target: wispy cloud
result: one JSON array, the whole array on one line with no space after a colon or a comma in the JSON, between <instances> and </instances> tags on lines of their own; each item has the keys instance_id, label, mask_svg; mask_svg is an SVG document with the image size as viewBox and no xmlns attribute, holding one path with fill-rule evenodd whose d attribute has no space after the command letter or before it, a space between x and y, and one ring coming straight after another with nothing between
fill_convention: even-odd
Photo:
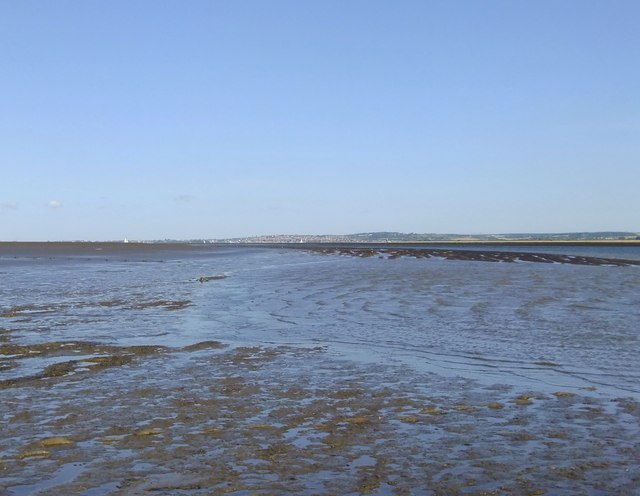
<instances>
[{"instance_id":1,"label":"wispy cloud","mask_svg":"<svg viewBox=\"0 0 640 496\"><path fill-rule=\"evenodd\" d=\"M63 205L62 204L59 200L57 200L53 199L55 200L50 200L47 204L48 208L55 209L59 208Z\"/></svg>"},{"instance_id":2,"label":"wispy cloud","mask_svg":"<svg viewBox=\"0 0 640 496\"><path fill-rule=\"evenodd\" d=\"M13 211L18 210L18 206L17 202L11 201L6 201L1 203L0 204L0 210L5 211Z\"/></svg>"},{"instance_id":3,"label":"wispy cloud","mask_svg":"<svg viewBox=\"0 0 640 496\"><path fill-rule=\"evenodd\" d=\"M188 203L192 201L196 198L194 195L188 194L184 194L176 196L172 199L176 202L181 203Z\"/></svg>"}]
</instances>

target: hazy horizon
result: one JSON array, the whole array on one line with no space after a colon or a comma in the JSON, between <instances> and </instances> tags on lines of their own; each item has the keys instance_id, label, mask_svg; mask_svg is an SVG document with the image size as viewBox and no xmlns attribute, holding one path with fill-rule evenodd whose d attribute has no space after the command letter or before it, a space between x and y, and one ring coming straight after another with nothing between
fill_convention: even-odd
<instances>
[{"instance_id":1,"label":"hazy horizon","mask_svg":"<svg viewBox=\"0 0 640 496\"><path fill-rule=\"evenodd\" d=\"M299 2L292 1L180 2L43 2L26 0L0 3L0 60L4 69L0 89L4 97L0 121L0 239L21 241L232 238L277 233L349 233L393 230L410 233L553 233L639 230L640 185L640 58L639 3L634 1L488 2L401 1Z\"/></svg>"}]
</instances>

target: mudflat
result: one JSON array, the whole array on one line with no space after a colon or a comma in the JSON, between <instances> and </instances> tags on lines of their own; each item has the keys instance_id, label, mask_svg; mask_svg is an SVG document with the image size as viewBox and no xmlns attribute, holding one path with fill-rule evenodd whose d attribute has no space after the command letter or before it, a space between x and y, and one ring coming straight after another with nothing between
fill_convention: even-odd
<instances>
[{"instance_id":1,"label":"mudflat","mask_svg":"<svg viewBox=\"0 0 640 496\"><path fill-rule=\"evenodd\" d=\"M0 487L8 494L166 494L507 494L631 494L637 487L638 433L640 406L627 398L605 402L583 394L558 390L551 394L499 385L486 387L469 380L417 373L400 367L393 369L338 360L323 349L240 347L229 349L218 343L204 343L178 349L156 348L129 350L77 343L67 346L69 354L99 352L102 358L83 359L84 365L63 368L64 372L3 385L0 413L6 422L3 431ZM49 345L52 354L65 347Z\"/></svg>"},{"instance_id":2,"label":"mudflat","mask_svg":"<svg viewBox=\"0 0 640 496\"><path fill-rule=\"evenodd\" d=\"M239 247L129 247L97 250L73 244L67 251L0 255L0 493L9 495L270 494L473 494L633 494L639 484L640 399L637 324L640 318L640 274L633 264L613 264L594 254L537 256L533 264L518 253L504 255L485 250L404 251L403 247L307 247L303 249Z\"/></svg>"}]
</instances>

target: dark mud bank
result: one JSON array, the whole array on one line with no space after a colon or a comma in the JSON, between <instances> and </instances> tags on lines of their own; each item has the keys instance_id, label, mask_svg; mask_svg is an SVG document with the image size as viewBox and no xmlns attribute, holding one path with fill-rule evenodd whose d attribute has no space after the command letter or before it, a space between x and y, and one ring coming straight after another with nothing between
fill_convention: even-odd
<instances>
[{"instance_id":1,"label":"dark mud bank","mask_svg":"<svg viewBox=\"0 0 640 496\"><path fill-rule=\"evenodd\" d=\"M304 250L322 254L336 254L361 257L369 257L376 256L391 259L405 257L422 258L426 259L434 257L449 260L479 261L492 262L523 262L567 264L597 266L640 266L640 261L622 259L585 256L503 251L460 250L421 248L380 248L358 247L305 247Z\"/></svg>"}]
</instances>

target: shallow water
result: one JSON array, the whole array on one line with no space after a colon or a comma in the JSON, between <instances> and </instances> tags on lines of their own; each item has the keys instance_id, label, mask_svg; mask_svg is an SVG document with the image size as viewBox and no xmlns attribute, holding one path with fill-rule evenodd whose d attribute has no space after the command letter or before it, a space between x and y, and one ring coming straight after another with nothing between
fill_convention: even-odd
<instances>
[{"instance_id":1,"label":"shallow water","mask_svg":"<svg viewBox=\"0 0 640 496\"><path fill-rule=\"evenodd\" d=\"M152 250L135 254L88 258L79 256L3 259L0 266L2 311L9 316L0 321L12 330L12 338L25 344L46 341L88 340L117 345L149 344L181 346L212 339L234 344L326 345L332 352L367 361L408 363L419 369L466 376L485 381L541 387L593 387L613 395L640 396L640 363L637 326L640 321L640 272L637 267L597 267L528 263L487 263L468 261L358 258L269 249L218 248L194 253ZM228 275L226 279L198 283L199 276Z\"/></svg>"},{"instance_id":2,"label":"shallow water","mask_svg":"<svg viewBox=\"0 0 640 496\"><path fill-rule=\"evenodd\" d=\"M1 416L8 423L1 443L0 484L11 494L85 489L85 494L136 494L149 489L161 494L243 493L269 486L275 492L330 493L336 478L353 484L352 494L432 494L425 488L465 487L464 494L509 490L517 493L578 487L586 494L603 494L615 487L632 487L639 475L630 464L638 448L627 440L638 434L640 285L640 268L515 262L511 263L324 255L297 250L232 247L85 247L81 248L0 251L0 345L6 346L0 358ZM227 466L218 484L211 480L189 489L182 470L169 460L180 452L194 474L206 473L205 453L214 454ZM41 439L63 433L73 437L73 447L31 456ZM553 449L565 458L530 466L532 474L555 481L551 487L535 483L521 472L528 456L550 457ZM221 426L227 436L219 451L198 433L208 426ZM284 467L303 453L309 460L289 474ZM161 433L135 437L145 425L156 426ZM254 439L241 448L231 448L250 431ZM428 456L447 467L425 470ZM332 394L352 389L359 391L334 399ZM424 453L425 443L438 448L438 453ZM216 396L225 391L237 392L223 401ZM595 448L584 436L610 448ZM201 283L199 277L227 276ZM349 471L335 465L336 460L349 464ZM429 404L449 415L436 416ZM150 476L158 487L144 486ZM492 401L507 408L487 408Z\"/></svg>"}]
</instances>

